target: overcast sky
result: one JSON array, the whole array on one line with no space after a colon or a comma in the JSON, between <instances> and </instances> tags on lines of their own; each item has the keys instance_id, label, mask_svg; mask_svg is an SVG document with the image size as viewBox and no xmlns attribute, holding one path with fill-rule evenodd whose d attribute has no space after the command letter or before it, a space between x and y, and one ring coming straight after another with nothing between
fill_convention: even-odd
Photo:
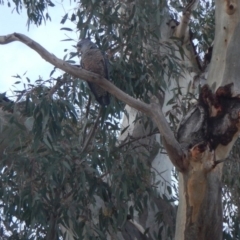
<instances>
[{"instance_id":1,"label":"overcast sky","mask_svg":"<svg viewBox=\"0 0 240 240\"><path fill-rule=\"evenodd\" d=\"M50 52L62 59L65 54L64 49L73 50L75 49L71 46L77 43L70 41L65 42L60 40L68 38L66 34L71 38L77 41L78 39L78 34L75 29L75 25L68 20L64 25L60 24L61 19L67 12L72 11L75 6L75 2L70 5L70 0L65 0L64 3L53 1L56 6L52 8L49 8L49 15L51 16L52 22L48 21L39 27L31 24L29 31L26 24L27 22L27 15L23 13L19 15L16 11L13 11L13 6L10 8L5 5L0 5L0 35L6 35L15 32L22 33L26 35L39 43ZM8 90L15 90L13 83L19 80L11 76L18 75L22 76L27 70L27 72L23 79L27 77L33 82L38 79L39 75L45 79L49 79L49 74L53 68L52 66L39 56L36 52L19 42L15 42L5 45L0 45L0 93L8 91L8 96L12 94ZM61 30L59 29L63 27L70 27L75 31L71 32ZM22 89L22 84L18 85L18 89Z\"/></svg>"}]
</instances>

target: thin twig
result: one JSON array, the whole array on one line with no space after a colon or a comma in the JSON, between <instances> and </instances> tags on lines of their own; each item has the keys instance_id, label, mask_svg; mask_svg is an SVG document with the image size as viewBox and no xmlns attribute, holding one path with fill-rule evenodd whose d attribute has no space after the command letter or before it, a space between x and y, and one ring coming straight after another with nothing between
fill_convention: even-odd
<instances>
[{"instance_id":1,"label":"thin twig","mask_svg":"<svg viewBox=\"0 0 240 240\"><path fill-rule=\"evenodd\" d=\"M159 130L156 130L146 135L135 138L131 140L127 140L130 138L128 138L123 141L125 142L121 144L117 147L120 148L121 148L127 145L129 145L139 140L141 140L156 134L159 134ZM131 138L133 138L132 136Z\"/></svg>"},{"instance_id":2,"label":"thin twig","mask_svg":"<svg viewBox=\"0 0 240 240\"><path fill-rule=\"evenodd\" d=\"M226 161L230 159L227 158L226 159L216 160L213 162L212 169L214 169L217 165Z\"/></svg>"},{"instance_id":3,"label":"thin twig","mask_svg":"<svg viewBox=\"0 0 240 240\"><path fill-rule=\"evenodd\" d=\"M91 95L89 95L88 104L87 102L86 108L86 112L85 119L88 119L89 111L90 111L91 99ZM85 139L87 127L87 124L85 124L83 132L83 139Z\"/></svg>"},{"instance_id":4,"label":"thin twig","mask_svg":"<svg viewBox=\"0 0 240 240\"><path fill-rule=\"evenodd\" d=\"M51 98L54 93L63 85L66 83L73 81L68 79L67 80L67 75L66 72L63 76L63 79L57 81L57 83L49 90L48 97Z\"/></svg>"},{"instance_id":5,"label":"thin twig","mask_svg":"<svg viewBox=\"0 0 240 240\"><path fill-rule=\"evenodd\" d=\"M96 131L98 127L100 117L102 116L102 107L101 107L98 114L97 118L91 130L90 129L90 133L87 139L84 144L83 149L82 147L81 153L83 153L87 148L91 140L95 134Z\"/></svg>"}]
</instances>

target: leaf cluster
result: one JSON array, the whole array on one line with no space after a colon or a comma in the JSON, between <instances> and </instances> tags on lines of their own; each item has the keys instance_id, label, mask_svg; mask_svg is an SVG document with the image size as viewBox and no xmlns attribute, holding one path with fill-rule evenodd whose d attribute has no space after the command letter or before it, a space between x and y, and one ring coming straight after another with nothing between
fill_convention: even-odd
<instances>
[{"instance_id":1,"label":"leaf cluster","mask_svg":"<svg viewBox=\"0 0 240 240\"><path fill-rule=\"evenodd\" d=\"M66 74L45 81L39 78L33 85L29 82L24 84L24 89L16 92L17 102L13 103L13 112L2 112L1 153L0 193L1 211L1 226L4 231L3 236L8 236L14 239L56 239L63 235L59 228L59 223L66 228L71 227L78 238L84 235L85 239L105 239L110 225L116 230L124 224L129 213L127 203L131 196L137 200L131 211L143 211L146 206L147 198L141 197L147 193L153 193L149 182L150 174L149 166L143 161L138 160L141 153L138 147L133 148L120 146L117 142L121 106L117 103L103 110L101 118L97 125L94 135L85 149L84 145L94 125L100 110L91 100L85 83ZM94 210L95 206L99 204L99 200L102 206ZM23 81L22 77L16 77ZM93 214L97 215L97 221Z\"/></svg>"},{"instance_id":2,"label":"leaf cluster","mask_svg":"<svg viewBox=\"0 0 240 240\"><path fill-rule=\"evenodd\" d=\"M130 139L124 144L118 143L120 128L119 122L123 113L124 105L111 96L111 104L101 110L94 100L86 83L65 73L55 78L55 69L53 69L48 80L38 79L33 85L27 77L27 83L23 85L23 90L15 92L17 100L13 108L13 113L3 113L2 118L0 176L1 180L0 193L2 235L12 237L12 239L57 239L64 236L58 225L72 229L76 239L105 239L110 230L115 232L123 227L128 214L132 216L137 212L142 213L147 208L149 198L157 195L151 183L153 177L150 160L156 152L142 139ZM132 96L149 103L149 95L165 91L168 87L171 79L180 77L182 71L186 70L181 62L184 55L179 44L177 51L173 41L165 41L160 30L166 19L167 2L163 1L151 1L137 0L133 1L111 0L107 1L81 0L77 8L63 17L61 24L70 21L75 22L81 38L90 37L108 56L110 64L110 80L117 86ZM36 24L41 24L48 6L52 2L42 1L20 2L15 2L18 10L24 5L27 9L29 19ZM136 121L143 121L144 128L151 130L146 139L150 138L154 131L151 121L138 116ZM76 52L68 52L63 59L75 65ZM155 215L160 225L162 212ZM88 143L87 139L94 129L94 134ZM129 207L128 202L133 199L133 205ZM62 27L62 30L71 31L72 29ZM156 238L160 237L161 233L155 233Z\"/></svg>"}]
</instances>

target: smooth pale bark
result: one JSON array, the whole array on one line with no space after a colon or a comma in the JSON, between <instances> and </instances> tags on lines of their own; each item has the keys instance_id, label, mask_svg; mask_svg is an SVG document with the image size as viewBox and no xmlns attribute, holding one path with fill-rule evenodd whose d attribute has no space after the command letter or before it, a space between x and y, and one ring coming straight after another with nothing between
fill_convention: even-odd
<instances>
[{"instance_id":1,"label":"smooth pale bark","mask_svg":"<svg viewBox=\"0 0 240 240\"><path fill-rule=\"evenodd\" d=\"M155 178L153 179L149 179L149 184L154 184L159 181L157 189L156 190L159 196L163 198L163 195L168 198L172 197L171 196L166 188L171 185L171 176L172 164L166 154L162 154L159 148L160 144L160 138L159 134L151 134L151 128L149 127L145 128L146 121L144 121L144 118L139 120L135 121L138 117L143 115L136 110L126 105L125 110L128 114L124 116L122 124L122 129L128 128L123 134L119 136L119 142L124 143L130 141L130 145L137 147L137 152L139 152L139 156L138 156L141 161L148 162L150 167L150 170L154 172ZM155 219L156 209L152 209L149 203L149 207L143 215L145 214L145 216L139 216L137 212L135 212L135 219L143 225L145 229L149 227L151 229L155 224ZM147 154L149 157L145 158ZM131 206L134 203L130 203ZM141 153L145 152L145 154Z\"/></svg>"},{"instance_id":2,"label":"smooth pale bark","mask_svg":"<svg viewBox=\"0 0 240 240\"><path fill-rule=\"evenodd\" d=\"M167 186L171 186L172 177L171 172L173 166L167 154L163 154L159 149L156 155L156 152L147 159L145 154L142 158L143 161L147 161L151 163L151 168L155 175L155 179L151 181L152 184L159 182L157 190L160 198L153 199L149 199L149 204L147 209L139 216L136 212L135 220L142 225L145 229L149 228L148 234L152 237L154 232L158 232L160 227L155 220L155 214L160 211L169 210L168 208L174 209L174 206L170 205L167 202L164 206L164 200L160 199L164 196L170 199L172 195L167 190ZM163 97L159 95L156 101L158 109L161 104L163 115L172 110L173 105L168 103L174 96L174 89L181 88L182 94L186 95L189 84L193 81L193 77L197 74L199 70L196 71L196 60L193 54L190 44L188 37L187 35L183 46L182 46L185 52L184 60L181 60L181 64L193 71L183 73L183 77L178 79L171 79ZM141 143L148 144L149 148L153 147L155 143L162 144L159 133L146 138L150 132L149 128L145 129L144 126L144 122L139 123L139 120L135 122L135 120L141 113L133 108L126 105L125 111L128 113L123 117L122 129L128 128L119 138L119 142L126 142L129 136L134 139L138 139L142 137ZM162 41L169 41L169 38L175 33L172 29L174 22L170 25L165 22L161 25ZM168 235L163 229L162 235L162 239L167 239ZM190 92L194 92L195 88L190 88ZM176 50L176 55L181 59L180 53L179 56ZM150 205L154 202L155 208ZM161 49L161 53L163 53L165 49ZM182 98L179 95L179 100ZM186 30L188 33L188 26ZM159 50L153 49L157 52ZM172 42L172 43L174 47L174 42ZM165 224L167 228L166 220Z\"/></svg>"},{"instance_id":3,"label":"smooth pale bark","mask_svg":"<svg viewBox=\"0 0 240 240\"><path fill-rule=\"evenodd\" d=\"M217 90L221 86L231 83L234 83L234 87L235 91L239 94L240 85L239 80L239 68L240 62L239 58L240 50L239 42L240 36L240 23L239 21L240 17L240 13L239 8L240 4L239 1L216 1L215 20L216 25L215 28L215 35L213 53L208 76L207 83L211 86L213 90Z\"/></svg>"}]
</instances>

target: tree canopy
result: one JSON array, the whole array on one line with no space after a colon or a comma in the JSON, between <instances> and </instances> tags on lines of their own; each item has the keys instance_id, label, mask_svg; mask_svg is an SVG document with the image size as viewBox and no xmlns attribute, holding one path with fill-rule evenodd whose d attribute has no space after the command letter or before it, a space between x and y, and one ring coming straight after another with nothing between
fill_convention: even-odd
<instances>
[{"instance_id":1,"label":"tree canopy","mask_svg":"<svg viewBox=\"0 0 240 240\"><path fill-rule=\"evenodd\" d=\"M130 136L123 142L119 141L119 136L128 130L129 126L121 129L121 120L124 114L129 115L124 108L126 102L121 101L112 94L110 106L100 107L84 80L68 73L56 76L54 66L47 79L25 79L17 75L17 80L25 82L23 90L15 91L14 101L5 101L5 94L0 95L1 110L0 165L0 210L0 236L4 239L65 239L63 228L72 230L76 239L106 239L107 234L113 234L123 227L128 218L133 218L135 213L141 214L148 205L150 198L160 198L165 209L155 212L155 220L159 227L159 231L154 233L154 239L161 239L162 230L166 230L168 238L172 240L174 236L178 195L176 184L167 183L166 193L160 194L158 190L158 183L153 181L156 173L151 167L151 160L159 149L164 152L162 144L145 142L153 135L160 132L149 116L139 113L134 122L142 122L148 135L134 138ZM81 38L90 38L108 56L110 72L110 82L130 96L145 103L150 103L152 95L163 96L169 89L172 81L177 82L187 72L194 72L185 63L186 56L182 44L182 40L173 36L167 39L163 30L171 19L178 21L187 1L180 1L108 0L82 0L60 20L59 31L78 31L79 39L63 39L73 45ZM224 239L239 239L239 155L237 142L224 166L223 189L224 222L223 233ZM215 26L214 17L215 4L211 1L201 1L198 7L193 13L193 18L190 25L191 39L195 46L197 57L202 69L206 68L204 62L207 50L212 46ZM26 7L29 27L33 24L38 26L49 21L55 4L48 0L35 1L17 0L5 2L0 2L16 9L19 15ZM193 104L193 100L198 98L199 91L185 93L179 86L171 90L174 94L168 103L172 109L166 113L172 130L175 134L181 117L187 113ZM80 67L77 51L67 51L63 60L72 65ZM71 29L63 26L68 20L76 23L76 29ZM173 169L172 178L178 180L177 169ZM128 205L133 198L135 204ZM22 35L14 35L20 39ZM145 237L149 229L145 229Z\"/></svg>"}]
</instances>

